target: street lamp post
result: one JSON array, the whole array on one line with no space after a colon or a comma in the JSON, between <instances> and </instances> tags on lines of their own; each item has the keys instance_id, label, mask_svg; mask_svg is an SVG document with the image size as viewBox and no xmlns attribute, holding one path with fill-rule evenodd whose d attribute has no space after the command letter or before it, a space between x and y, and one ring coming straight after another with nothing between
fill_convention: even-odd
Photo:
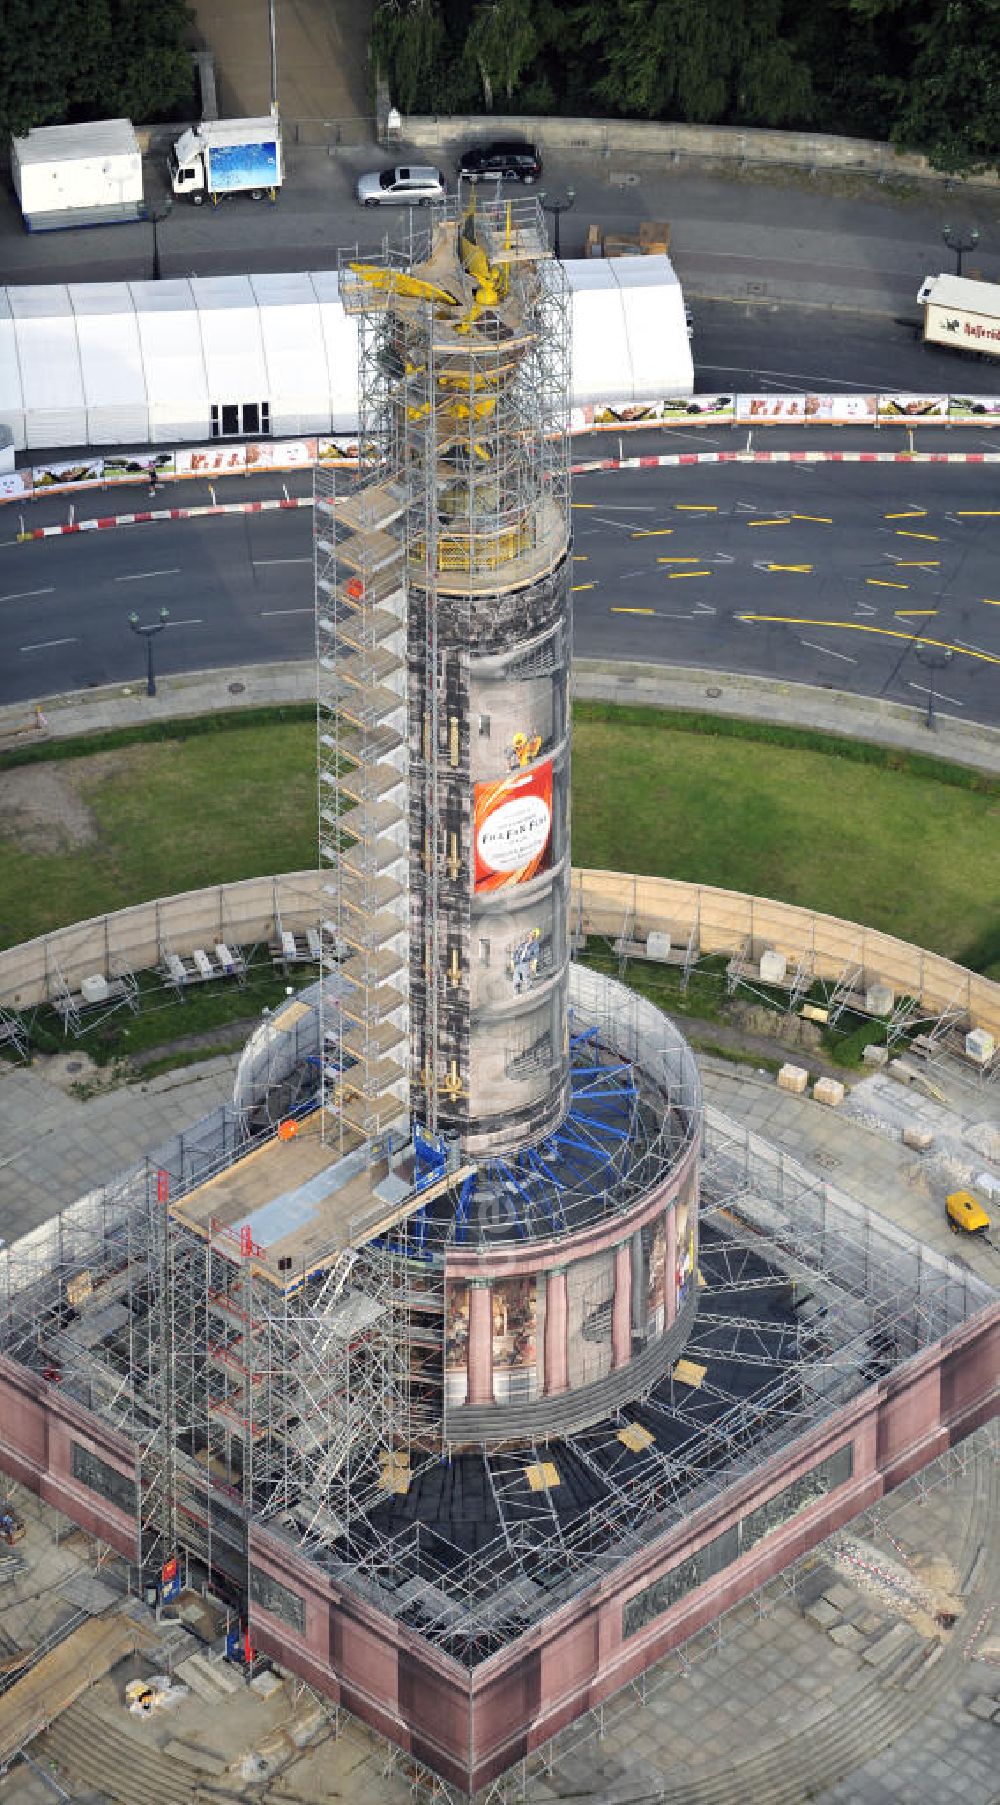
<instances>
[{"instance_id":1,"label":"street lamp post","mask_svg":"<svg viewBox=\"0 0 1000 1805\"><path fill-rule=\"evenodd\" d=\"M169 612L165 607L160 609L158 621L146 624L140 623L137 613L133 612L128 616L128 624L133 632L145 639L147 651L147 695L151 697L156 696L156 688L153 664L153 638L165 628L169 619Z\"/></svg>"},{"instance_id":2,"label":"street lamp post","mask_svg":"<svg viewBox=\"0 0 1000 1805\"><path fill-rule=\"evenodd\" d=\"M544 191L540 194L539 199L544 210L552 215L554 220L554 256L557 261L561 259L560 220L562 214L572 209L575 202L575 189L567 186L564 196L547 199Z\"/></svg>"},{"instance_id":3,"label":"street lamp post","mask_svg":"<svg viewBox=\"0 0 1000 1805\"><path fill-rule=\"evenodd\" d=\"M943 671L949 667L955 654L951 648L931 645L926 642L918 640L915 645L916 656L921 664L929 673L928 698L925 724L929 731L935 731L935 700L934 677L936 672Z\"/></svg>"},{"instance_id":4,"label":"street lamp post","mask_svg":"<svg viewBox=\"0 0 1000 1805\"><path fill-rule=\"evenodd\" d=\"M942 236L946 246L954 252L956 257L956 275L961 278L963 270L963 257L965 253L975 249L979 241L980 235L978 228L973 228L966 234L954 231L949 224L945 224L942 229Z\"/></svg>"}]
</instances>

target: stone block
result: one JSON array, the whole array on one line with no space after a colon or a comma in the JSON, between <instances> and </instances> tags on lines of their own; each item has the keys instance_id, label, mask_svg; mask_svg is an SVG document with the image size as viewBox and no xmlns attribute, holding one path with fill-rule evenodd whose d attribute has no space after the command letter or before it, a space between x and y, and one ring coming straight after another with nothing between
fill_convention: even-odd
<instances>
[{"instance_id":1,"label":"stone block","mask_svg":"<svg viewBox=\"0 0 1000 1805\"><path fill-rule=\"evenodd\" d=\"M967 1702L966 1708L969 1713L983 1721L992 1722L998 1710L998 1700L987 1695L977 1695Z\"/></svg>"},{"instance_id":2,"label":"stone block","mask_svg":"<svg viewBox=\"0 0 1000 1805\"><path fill-rule=\"evenodd\" d=\"M972 1029L965 1036L965 1051L967 1056L983 1066L992 1058L995 1048L994 1036L986 1030L980 1029Z\"/></svg>"},{"instance_id":3,"label":"stone block","mask_svg":"<svg viewBox=\"0 0 1000 1805\"><path fill-rule=\"evenodd\" d=\"M870 1015L883 1016L890 1014L894 1003L894 993L891 987L879 981L874 981L867 987L865 995L865 1009Z\"/></svg>"},{"instance_id":4,"label":"stone block","mask_svg":"<svg viewBox=\"0 0 1000 1805\"><path fill-rule=\"evenodd\" d=\"M762 983L771 984L781 984L785 980L787 968L787 961L784 955L774 950L766 950L761 954L760 963L760 979Z\"/></svg>"},{"instance_id":5,"label":"stone block","mask_svg":"<svg viewBox=\"0 0 1000 1805\"><path fill-rule=\"evenodd\" d=\"M805 1093L808 1085L809 1075L807 1070L791 1063L785 1063L779 1071L777 1078L778 1087L794 1094L801 1095Z\"/></svg>"},{"instance_id":6,"label":"stone block","mask_svg":"<svg viewBox=\"0 0 1000 1805\"><path fill-rule=\"evenodd\" d=\"M820 1078L815 1082L812 1093L814 1100L830 1107L838 1107L843 1103L845 1095L845 1086L839 1081L825 1076Z\"/></svg>"},{"instance_id":7,"label":"stone block","mask_svg":"<svg viewBox=\"0 0 1000 1805\"><path fill-rule=\"evenodd\" d=\"M924 1152L928 1151L933 1145L933 1133L926 1129L912 1125L905 1127L902 1134L903 1145L913 1150Z\"/></svg>"},{"instance_id":8,"label":"stone block","mask_svg":"<svg viewBox=\"0 0 1000 1805\"><path fill-rule=\"evenodd\" d=\"M649 959L664 960L668 958L671 950L671 939L670 934L659 930L653 930L648 933L646 941L646 954Z\"/></svg>"},{"instance_id":9,"label":"stone block","mask_svg":"<svg viewBox=\"0 0 1000 1805\"><path fill-rule=\"evenodd\" d=\"M873 1069L882 1069L888 1064L889 1052L886 1046L876 1043L870 1043L862 1050L862 1058L865 1065Z\"/></svg>"}]
</instances>

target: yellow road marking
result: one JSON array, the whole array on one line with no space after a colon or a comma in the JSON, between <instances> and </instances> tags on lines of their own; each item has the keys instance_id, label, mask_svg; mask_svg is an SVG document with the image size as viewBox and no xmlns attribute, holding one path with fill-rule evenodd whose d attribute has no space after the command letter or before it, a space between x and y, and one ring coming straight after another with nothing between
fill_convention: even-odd
<instances>
[{"instance_id":1,"label":"yellow road marking","mask_svg":"<svg viewBox=\"0 0 1000 1805\"><path fill-rule=\"evenodd\" d=\"M888 513L883 516L885 519L912 518L917 518L926 517L927 510L916 510L916 511L893 513Z\"/></svg>"},{"instance_id":2,"label":"yellow road marking","mask_svg":"<svg viewBox=\"0 0 1000 1805\"><path fill-rule=\"evenodd\" d=\"M674 529L668 528L666 529L639 529L632 532L631 537L636 538L656 536L669 536L673 533Z\"/></svg>"},{"instance_id":3,"label":"yellow road marking","mask_svg":"<svg viewBox=\"0 0 1000 1805\"><path fill-rule=\"evenodd\" d=\"M894 638L898 640L911 640L913 636L909 632L872 626L867 624L817 619L809 617L782 617L747 613L736 617L742 621L775 624L804 625L835 630L852 631ZM1000 667L1000 657L928 637L922 637L923 644L950 651L957 656L964 656Z\"/></svg>"},{"instance_id":4,"label":"yellow road marking","mask_svg":"<svg viewBox=\"0 0 1000 1805\"><path fill-rule=\"evenodd\" d=\"M879 586L905 590L910 586L906 583L898 583L886 580L867 578L866 583L871 586Z\"/></svg>"},{"instance_id":5,"label":"yellow road marking","mask_svg":"<svg viewBox=\"0 0 1000 1805\"><path fill-rule=\"evenodd\" d=\"M675 504L676 511L683 511L714 512L718 511L716 504Z\"/></svg>"},{"instance_id":6,"label":"yellow road marking","mask_svg":"<svg viewBox=\"0 0 1000 1805\"><path fill-rule=\"evenodd\" d=\"M1000 600L988 598L980 598L985 605L996 606L1000 606Z\"/></svg>"},{"instance_id":7,"label":"yellow road marking","mask_svg":"<svg viewBox=\"0 0 1000 1805\"><path fill-rule=\"evenodd\" d=\"M895 617L902 618L930 617L936 616L939 611L935 609L918 610L910 609L895 611Z\"/></svg>"},{"instance_id":8,"label":"yellow road marking","mask_svg":"<svg viewBox=\"0 0 1000 1805\"><path fill-rule=\"evenodd\" d=\"M585 554L573 554L573 562L582 562L589 561L589 555Z\"/></svg>"},{"instance_id":9,"label":"yellow road marking","mask_svg":"<svg viewBox=\"0 0 1000 1805\"><path fill-rule=\"evenodd\" d=\"M571 503L572 508L577 509L594 509L599 504L581 502Z\"/></svg>"},{"instance_id":10,"label":"yellow road marking","mask_svg":"<svg viewBox=\"0 0 1000 1805\"><path fill-rule=\"evenodd\" d=\"M940 564L940 560L922 560L906 561L896 559L896 569L905 568L937 568Z\"/></svg>"},{"instance_id":11,"label":"yellow road marking","mask_svg":"<svg viewBox=\"0 0 1000 1805\"><path fill-rule=\"evenodd\" d=\"M810 516L802 514L793 514L792 518L798 520L826 524L833 524L832 517L824 517Z\"/></svg>"},{"instance_id":12,"label":"yellow road marking","mask_svg":"<svg viewBox=\"0 0 1000 1805\"><path fill-rule=\"evenodd\" d=\"M955 510L956 514L960 517L1000 517L1000 510Z\"/></svg>"},{"instance_id":13,"label":"yellow road marking","mask_svg":"<svg viewBox=\"0 0 1000 1805\"><path fill-rule=\"evenodd\" d=\"M594 582L590 582L572 586L572 592L575 593L592 589L596 586Z\"/></svg>"},{"instance_id":14,"label":"yellow road marking","mask_svg":"<svg viewBox=\"0 0 1000 1805\"><path fill-rule=\"evenodd\" d=\"M747 522L748 527L767 526L772 526L790 523L791 516L779 518L751 520Z\"/></svg>"},{"instance_id":15,"label":"yellow road marking","mask_svg":"<svg viewBox=\"0 0 1000 1805\"><path fill-rule=\"evenodd\" d=\"M651 608L617 606L613 606L610 611L617 614L643 615L648 616L652 615L656 612Z\"/></svg>"},{"instance_id":16,"label":"yellow road marking","mask_svg":"<svg viewBox=\"0 0 1000 1805\"><path fill-rule=\"evenodd\" d=\"M679 580L694 577L708 577L713 573L708 569L701 569L690 571L673 571L668 573L668 580Z\"/></svg>"},{"instance_id":17,"label":"yellow road marking","mask_svg":"<svg viewBox=\"0 0 1000 1805\"><path fill-rule=\"evenodd\" d=\"M662 564L695 564L699 562L698 558L691 556L658 556L656 562Z\"/></svg>"},{"instance_id":18,"label":"yellow road marking","mask_svg":"<svg viewBox=\"0 0 1000 1805\"><path fill-rule=\"evenodd\" d=\"M778 572L788 572L806 574L812 573L814 567L810 564L788 565L773 563L769 563L766 567L767 571Z\"/></svg>"},{"instance_id":19,"label":"yellow road marking","mask_svg":"<svg viewBox=\"0 0 1000 1805\"><path fill-rule=\"evenodd\" d=\"M897 536L903 536L912 538L937 542L941 536L910 531L903 529L897 529Z\"/></svg>"}]
</instances>

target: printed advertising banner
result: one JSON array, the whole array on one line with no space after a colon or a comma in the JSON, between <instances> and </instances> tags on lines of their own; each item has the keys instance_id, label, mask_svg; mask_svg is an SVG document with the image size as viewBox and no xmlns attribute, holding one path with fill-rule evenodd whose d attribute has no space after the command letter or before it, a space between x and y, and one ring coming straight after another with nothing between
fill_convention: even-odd
<instances>
[{"instance_id":1,"label":"printed advertising banner","mask_svg":"<svg viewBox=\"0 0 1000 1805\"><path fill-rule=\"evenodd\" d=\"M1000 423L1000 397L979 395L973 396L961 396L953 395L949 397L948 417L950 422L965 422L987 426Z\"/></svg>"},{"instance_id":2,"label":"printed advertising banner","mask_svg":"<svg viewBox=\"0 0 1000 1805\"><path fill-rule=\"evenodd\" d=\"M8 500L26 497L32 493L32 473L30 469L20 471L0 474L0 500Z\"/></svg>"},{"instance_id":3,"label":"printed advertising banner","mask_svg":"<svg viewBox=\"0 0 1000 1805\"><path fill-rule=\"evenodd\" d=\"M246 445L246 465L247 471L257 468L309 468L316 462L317 444L315 437L295 440L266 441Z\"/></svg>"},{"instance_id":4,"label":"printed advertising banner","mask_svg":"<svg viewBox=\"0 0 1000 1805\"><path fill-rule=\"evenodd\" d=\"M845 394L817 394L779 395L771 394L737 396L737 421L749 424L874 424L877 416L877 397L873 394Z\"/></svg>"},{"instance_id":5,"label":"printed advertising banner","mask_svg":"<svg viewBox=\"0 0 1000 1805\"><path fill-rule=\"evenodd\" d=\"M942 421L948 419L948 395L941 395L905 394L880 394L878 398L878 421L904 422L909 425L932 421Z\"/></svg>"},{"instance_id":6,"label":"printed advertising banner","mask_svg":"<svg viewBox=\"0 0 1000 1805\"><path fill-rule=\"evenodd\" d=\"M533 768L493 782L477 783L474 790L475 888L477 892L495 891L527 881L548 868L551 858L552 808L553 785L551 760L546 760Z\"/></svg>"}]
</instances>

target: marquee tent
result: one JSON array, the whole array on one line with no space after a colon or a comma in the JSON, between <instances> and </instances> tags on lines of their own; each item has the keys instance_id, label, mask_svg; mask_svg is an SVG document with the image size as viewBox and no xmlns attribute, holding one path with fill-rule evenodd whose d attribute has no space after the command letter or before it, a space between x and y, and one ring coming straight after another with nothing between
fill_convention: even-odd
<instances>
[{"instance_id":1,"label":"marquee tent","mask_svg":"<svg viewBox=\"0 0 1000 1805\"><path fill-rule=\"evenodd\" d=\"M9 426L17 450L72 450L88 446L136 446L233 437L278 437L353 432L357 426L357 322L342 309L336 271L0 288L0 423ZM618 405L691 394L693 375L681 288L666 256L565 263L572 320L572 404L607 400Z\"/></svg>"}]
</instances>

